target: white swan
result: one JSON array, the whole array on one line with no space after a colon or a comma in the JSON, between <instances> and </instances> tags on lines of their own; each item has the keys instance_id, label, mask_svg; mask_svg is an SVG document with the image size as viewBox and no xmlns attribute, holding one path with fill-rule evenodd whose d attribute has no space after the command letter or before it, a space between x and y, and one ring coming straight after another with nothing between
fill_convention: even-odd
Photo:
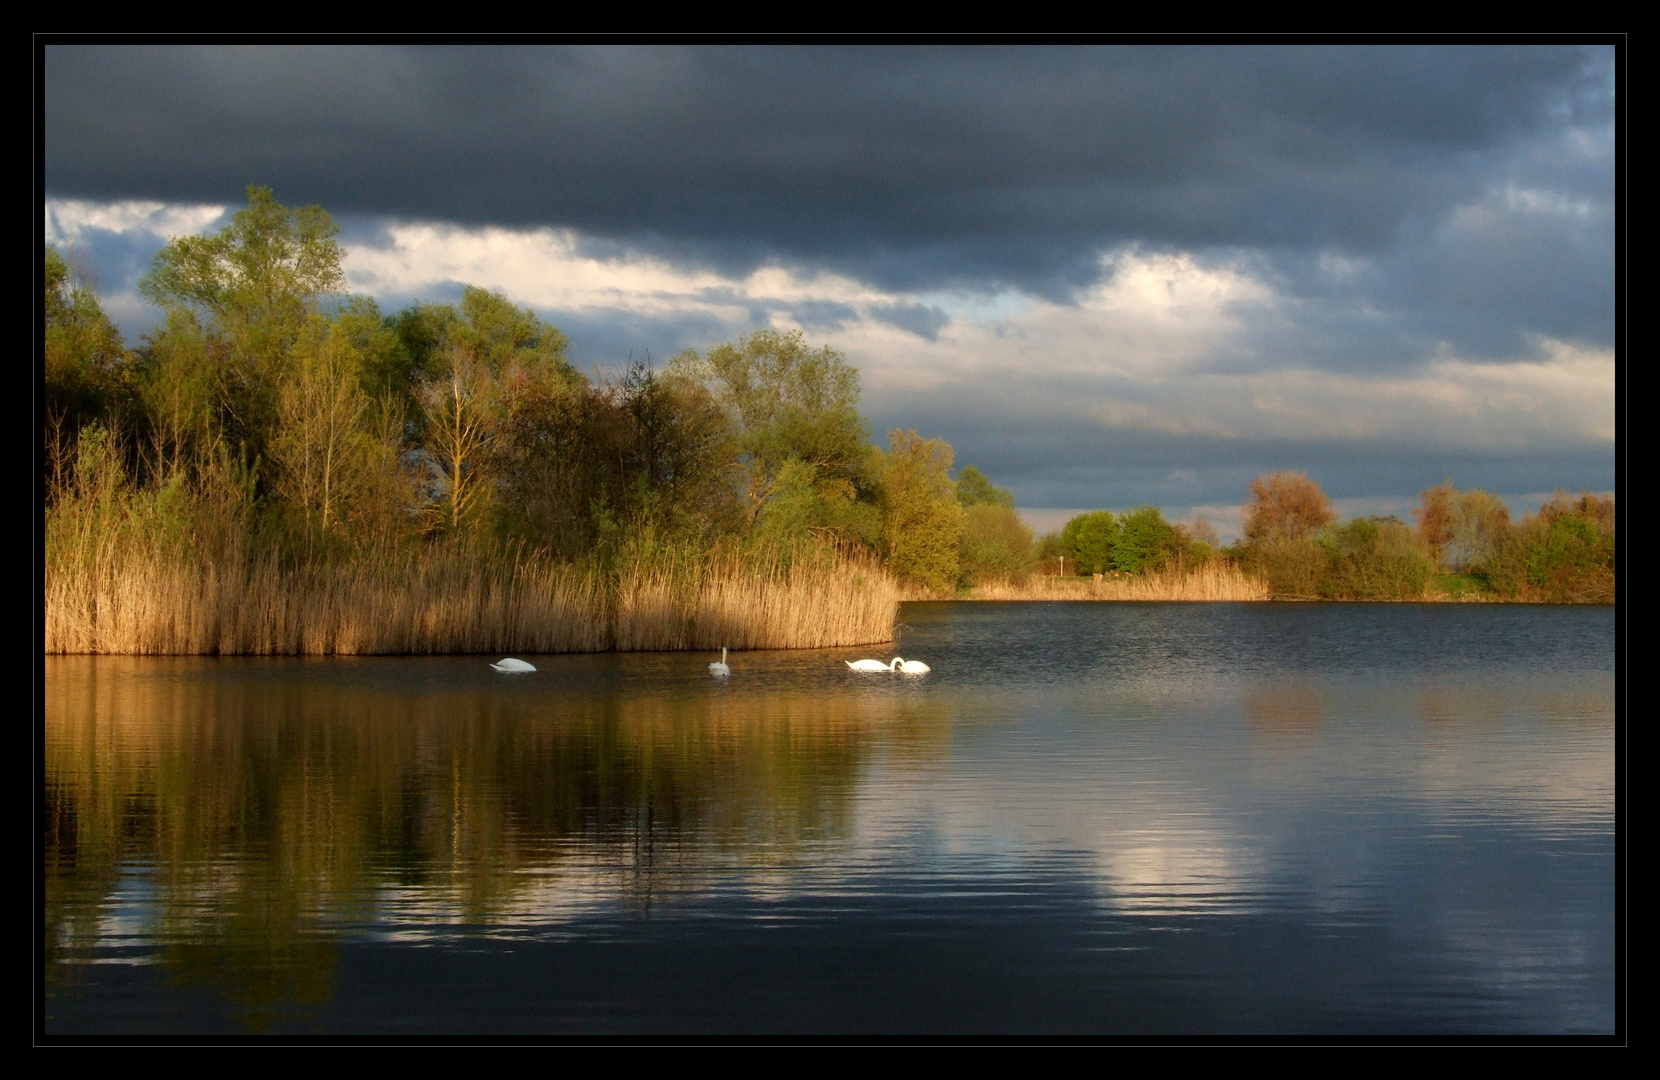
<instances>
[{"instance_id":1,"label":"white swan","mask_svg":"<svg viewBox=\"0 0 1660 1080\"><path fill-rule=\"evenodd\" d=\"M863 659L856 662L844 661L851 670L857 672L883 672L891 670L891 666L872 659Z\"/></svg>"},{"instance_id":2,"label":"white swan","mask_svg":"<svg viewBox=\"0 0 1660 1080\"><path fill-rule=\"evenodd\" d=\"M918 661L906 661L897 656L890 662L890 670L908 674L927 674L931 669L928 664Z\"/></svg>"},{"instance_id":3,"label":"white swan","mask_svg":"<svg viewBox=\"0 0 1660 1080\"><path fill-rule=\"evenodd\" d=\"M498 663L493 663L489 665L496 671L506 673L532 673L537 670L534 666L525 661L513 658L505 658Z\"/></svg>"},{"instance_id":4,"label":"white swan","mask_svg":"<svg viewBox=\"0 0 1660 1080\"><path fill-rule=\"evenodd\" d=\"M712 677L726 677L730 675L730 667L725 663L726 659L727 649L723 646L721 661L709 664L709 671Z\"/></svg>"}]
</instances>

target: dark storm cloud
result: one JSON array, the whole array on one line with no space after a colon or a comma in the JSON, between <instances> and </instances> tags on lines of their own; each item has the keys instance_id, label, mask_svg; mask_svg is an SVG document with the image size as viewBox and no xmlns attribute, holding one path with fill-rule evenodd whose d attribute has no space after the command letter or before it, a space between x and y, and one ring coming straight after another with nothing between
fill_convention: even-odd
<instances>
[{"instance_id":1,"label":"dark storm cloud","mask_svg":"<svg viewBox=\"0 0 1660 1080\"><path fill-rule=\"evenodd\" d=\"M1056 296L1099 273L1095 252L1121 242L1190 247L1327 248L1387 256L1406 228L1430 225L1501 180L1494 171L1560 131L1609 125L1612 53L1568 48L1206 48L908 49L180 48L53 46L46 51L46 183L53 196L235 202L245 182L269 183L286 202L318 202L337 212L510 225L562 225L737 271L769 258L839 268L893 288L1012 286ZM1576 167L1548 154L1532 166L1555 191L1605 200L1612 195L1608 164Z\"/></svg>"}]
</instances>

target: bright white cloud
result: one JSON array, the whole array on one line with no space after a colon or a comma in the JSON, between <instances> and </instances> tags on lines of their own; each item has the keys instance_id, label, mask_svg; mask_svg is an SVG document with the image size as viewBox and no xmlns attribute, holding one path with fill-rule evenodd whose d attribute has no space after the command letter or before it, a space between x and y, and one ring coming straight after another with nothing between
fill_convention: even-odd
<instances>
[{"instance_id":1,"label":"bright white cloud","mask_svg":"<svg viewBox=\"0 0 1660 1080\"><path fill-rule=\"evenodd\" d=\"M162 240L201 232L224 215L226 207L206 204L190 205L172 204L150 201L131 201L101 203L78 200L48 200L45 210L45 240L53 244L74 244L83 241L91 230L117 234L147 234Z\"/></svg>"},{"instance_id":2,"label":"bright white cloud","mask_svg":"<svg viewBox=\"0 0 1660 1080\"><path fill-rule=\"evenodd\" d=\"M725 277L711 271L683 268L637 253L602 259L582 254L578 237L569 230L466 229L439 224L400 224L387 229L388 244L348 246L345 269L351 288L372 294L412 295L438 285L461 282L500 291L520 303L540 309L579 313L615 311L637 316L673 317L697 314L742 324L754 304L782 306L815 301L868 306L891 302L890 296L835 274L804 275L778 267L763 267L742 278Z\"/></svg>"}]
</instances>

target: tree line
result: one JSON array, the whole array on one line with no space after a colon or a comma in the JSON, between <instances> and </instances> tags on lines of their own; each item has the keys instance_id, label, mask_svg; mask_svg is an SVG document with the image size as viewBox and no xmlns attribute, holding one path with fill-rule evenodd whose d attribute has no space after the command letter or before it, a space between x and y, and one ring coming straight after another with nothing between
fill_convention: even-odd
<instances>
[{"instance_id":1,"label":"tree line","mask_svg":"<svg viewBox=\"0 0 1660 1080\"><path fill-rule=\"evenodd\" d=\"M141 502L157 536L191 534L180 522L234 513L249 520L254 541L292 561L316 563L437 544L499 553L514 547L601 568L706 553L715 547L852 547L878 554L897 577L923 589L947 590L959 580L965 525L948 443L906 430L890 431L886 449L873 446L858 408L859 376L839 351L811 345L799 331L757 330L731 342L680 353L661 366L639 360L613 378L588 377L571 365L566 335L499 293L466 285L457 304L419 302L388 315L371 299L345 293L337 226L321 207L286 208L266 188L250 187L247 202L216 235L174 238L159 252L139 288L165 319L130 348L100 306L89 269L49 247L45 255L43 499L49 516L87 511L99 491Z\"/></svg>"},{"instance_id":2,"label":"tree line","mask_svg":"<svg viewBox=\"0 0 1660 1080\"><path fill-rule=\"evenodd\" d=\"M1281 472L1258 477L1250 486L1242 538L1227 554L1266 578L1277 596L1363 600L1413 599L1430 591L1506 600L1607 603L1614 601L1616 576L1616 505L1612 495L1556 493L1536 510L1513 522L1508 507L1497 496L1480 489L1458 490L1448 481L1422 492L1411 524L1392 516L1359 517L1339 523L1324 492L1305 473Z\"/></svg>"},{"instance_id":3,"label":"tree line","mask_svg":"<svg viewBox=\"0 0 1660 1080\"><path fill-rule=\"evenodd\" d=\"M1492 494L1442 485L1424 492L1413 524L1380 516L1339 523L1320 487L1302 473L1272 473L1251 482L1242 539L1224 549L1208 522L1169 523L1155 506L1082 514L1040 539L1016 514L1013 497L972 466L954 476L951 445L898 428L877 448L858 409L859 375L835 349L812 346L799 331L757 330L731 342L679 353L662 366L633 361L615 378L588 377L571 365L566 335L497 292L466 285L457 304L418 302L388 315L371 299L346 293L337 226L321 207L284 207L267 188L249 187L247 202L216 235L174 238L159 252L139 288L165 319L131 348L101 308L90 269L48 246L45 255L43 498L48 514L142 518L157 544L201 533L190 524L238 517L252 543L298 564L373 558L441 545L489 556L517 548L598 569L701 556L715 549L853 548L876 555L902 583L935 594L1038 574L1125 575L1191 570L1221 559L1265 579L1276 596L1345 599L1412 599L1431 587L1509 599L1604 600L1613 597L1615 511L1610 497L1561 495L1517 523Z\"/></svg>"}]
</instances>

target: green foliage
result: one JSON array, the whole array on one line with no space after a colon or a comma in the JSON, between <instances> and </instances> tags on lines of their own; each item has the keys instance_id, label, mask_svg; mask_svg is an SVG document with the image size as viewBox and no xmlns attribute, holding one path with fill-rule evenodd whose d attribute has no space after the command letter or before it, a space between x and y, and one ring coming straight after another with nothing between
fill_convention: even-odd
<instances>
[{"instance_id":1,"label":"green foliage","mask_svg":"<svg viewBox=\"0 0 1660 1080\"><path fill-rule=\"evenodd\" d=\"M732 433L722 410L705 386L674 373L662 374L635 363L616 383L596 386L562 378L522 378L509 383L504 392L493 469L499 479L497 495L507 528L574 558L599 551L602 563L620 550L624 531L648 527L662 534L703 536L730 528L739 515L728 479L734 454Z\"/></svg>"},{"instance_id":2,"label":"green foliage","mask_svg":"<svg viewBox=\"0 0 1660 1080\"><path fill-rule=\"evenodd\" d=\"M348 342L359 358L358 375L362 390L370 397L405 396L409 388L416 383L408 351L393 325L393 320L383 317L377 303L370 297L348 296L329 315L335 332Z\"/></svg>"},{"instance_id":3,"label":"green foliage","mask_svg":"<svg viewBox=\"0 0 1660 1080\"><path fill-rule=\"evenodd\" d=\"M1483 597L1491 595L1492 591L1488 581L1484 576L1475 574L1438 574L1431 577L1430 588L1456 601L1471 596Z\"/></svg>"},{"instance_id":4,"label":"green foliage","mask_svg":"<svg viewBox=\"0 0 1660 1080\"><path fill-rule=\"evenodd\" d=\"M1179 559L1187 545L1174 526L1167 522L1156 507L1144 506L1121 515L1117 535L1112 544L1113 567L1120 572L1134 574L1161 568L1171 561Z\"/></svg>"},{"instance_id":5,"label":"green foliage","mask_svg":"<svg viewBox=\"0 0 1660 1080\"><path fill-rule=\"evenodd\" d=\"M248 187L249 202L217 235L176 237L159 252L139 287L142 294L169 313L168 325L152 340L152 349L165 353L194 345L177 346L167 338L176 330L204 340L217 381L216 426L250 453L264 456L276 422L276 389L288 373L292 350L308 320L344 283L337 226L321 207L288 208L276 202L269 188Z\"/></svg>"},{"instance_id":6,"label":"green foliage","mask_svg":"<svg viewBox=\"0 0 1660 1080\"><path fill-rule=\"evenodd\" d=\"M1242 544L1233 548L1232 555L1247 571L1266 580L1273 595L1281 599L1314 599L1318 597L1330 563L1327 551L1315 537L1290 538L1281 536L1253 543Z\"/></svg>"},{"instance_id":7,"label":"green foliage","mask_svg":"<svg viewBox=\"0 0 1660 1080\"><path fill-rule=\"evenodd\" d=\"M1118 537L1118 523L1109 511L1097 511L1075 516L1063 528L1060 535L1060 554L1064 555L1074 574L1085 576L1109 571L1114 568L1113 553Z\"/></svg>"},{"instance_id":8,"label":"green foliage","mask_svg":"<svg viewBox=\"0 0 1660 1080\"><path fill-rule=\"evenodd\" d=\"M809 349L800 331L759 330L740 338L737 343L714 346L701 356L692 350L675 357L670 373L707 385L733 425L743 481L743 497L747 519L757 521L766 502L779 493L778 480L788 461L797 460L813 466L821 483L849 483L867 502L874 497L873 482L866 469L866 430L856 408L859 395L858 373L832 348Z\"/></svg>"},{"instance_id":9,"label":"green foliage","mask_svg":"<svg viewBox=\"0 0 1660 1080\"><path fill-rule=\"evenodd\" d=\"M981 505L988 505L1012 508L1014 504L1014 496L1008 491L996 488L983 473L971 466L962 469L956 480L958 501L966 508Z\"/></svg>"},{"instance_id":10,"label":"green foliage","mask_svg":"<svg viewBox=\"0 0 1660 1080\"><path fill-rule=\"evenodd\" d=\"M949 476L952 450L943 440L922 440L915 431L894 429L890 434L890 450L885 459L883 491L883 547L890 570L903 580L939 593L957 584L964 513Z\"/></svg>"},{"instance_id":11,"label":"green foliage","mask_svg":"<svg viewBox=\"0 0 1660 1080\"><path fill-rule=\"evenodd\" d=\"M1592 521L1580 516L1561 516L1552 521L1542 537L1526 552L1525 563L1528 583L1551 599L1584 599L1588 593L1613 591L1597 588L1604 576L1611 577L1615 562L1613 533L1601 533Z\"/></svg>"},{"instance_id":12,"label":"green foliage","mask_svg":"<svg viewBox=\"0 0 1660 1080\"><path fill-rule=\"evenodd\" d=\"M978 502L967 506L964 512L962 547L959 554L960 572L964 584L972 585L994 580L1023 581L1029 575L1034 561L1032 531L1019 517L1012 507L998 503Z\"/></svg>"},{"instance_id":13,"label":"green foliage","mask_svg":"<svg viewBox=\"0 0 1660 1080\"><path fill-rule=\"evenodd\" d=\"M461 321L461 314L453 305L417 302L388 318L385 323L398 342L398 349L392 354L398 366L387 374L387 382L405 386L415 385L441 375L445 369L444 350L451 342L451 328Z\"/></svg>"},{"instance_id":14,"label":"green foliage","mask_svg":"<svg viewBox=\"0 0 1660 1080\"><path fill-rule=\"evenodd\" d=\"M460 309L461 319L448 323L446 344L468 349L481 359L496 377L515 373L573 375L567 359L568 340L564 334L526 309L518 309L501 293L465 285Z\"/></svg>"},{"instance_id":15,"label":"green foliage","mask_svg":"<svg viewBox=\"0 0 1660 1080\"><path fill-rule=\"evenodd\" d=\"M1318 588L1321 595L1336 599L1359 600L1406 600L1421 598L1434 571L1433 560L1405 524L1391 518L1356 518L1341 526L1326 530L1319 539L1329 562Z\"/></svg>"},{"instance_id":16,"label":"green foliage","mask_svg":"<svg viewBox=\"0 0 1660 1080\"><path fill-rule=\"evenodd\" d=\"M774 493L764 506L759 523L758 537L771 543L810 534L838 540L850 540L869 546L878 545L881 535L881 515L878 506L857 499L853 485L844 480L825 480L816 466L794 458L785 464L774 483Z\"/></svg>"},{"instance_id":17,"label":"green foliage","mask_svg":"<svg viewBox=\"0 0 1660 1080\"><path fill-rule=\"evenodd\" d=\"M213 342L190 310L169 310L164 327L138 350L135 367L138 397L151 432L153 456L165 472L177 472L209 451L218 436L221 401L221 382Z\"/></svg>"},{"instance_id":18,"label":"green foliage","mask_svg":"<svg viewBox=\"0 0 1660 1080\"><path fill-rule=\"evenodd\" d=\"M1505 530L1494 545L1490 558L1474 569L1486 579L1496 594L1509 598L1544 601L1610 603L1615 599L1616 547L1614 500L1586 494L1575 500L1560 492L1537 513Z\"/></svg>"},{"instance_id":19,"label":"green foliage","mask_svg":"<svg viewBox=\"0 0 1660 1080\"><path fill-rule=\"evenodd\" d=\"M126 398L130 374L128 356L117 329L101 308L92 282L52 247L46 247L44 262L44 341L43 402L48 425L44 433L48 440L62 436L70 440L83 426L97 422ZM49 446L42 464L50 464L53 448Z\"/></svg>"},{"instance_id":20,"label":"green foliage","mask_svg":"<svg viewBox=\"0 0 1660 1080\"><path fill-rule=\"evenodd\" d=\"M290 208L277 203L270 188L249 186L247 206L236 213L229 224L214 236L177 237L158 253L151 270L140 283L140 292L165 310L184 306L236 340L238 347L269 361L279 358L296 337L305 318L324 297L338 292L344 284L337 227L328 213L317 206Z\"/></svg>"},{"instance_id":21,"label":"green foliage","mask_svg":"<svg viewBox=\"0 0 1660 1080\"><path fill-rule=\"evenodd\" d=\"M364 360L348 330L314 315L294 346L291 365L277 391L278 428L269 444L279 489L290 506L300 511L306 526L325 534L342 524L352 501L366 482L365 473L376 463L373 440L363 421L370 404L359 383Z\"/></svg>"}]
</instances>

